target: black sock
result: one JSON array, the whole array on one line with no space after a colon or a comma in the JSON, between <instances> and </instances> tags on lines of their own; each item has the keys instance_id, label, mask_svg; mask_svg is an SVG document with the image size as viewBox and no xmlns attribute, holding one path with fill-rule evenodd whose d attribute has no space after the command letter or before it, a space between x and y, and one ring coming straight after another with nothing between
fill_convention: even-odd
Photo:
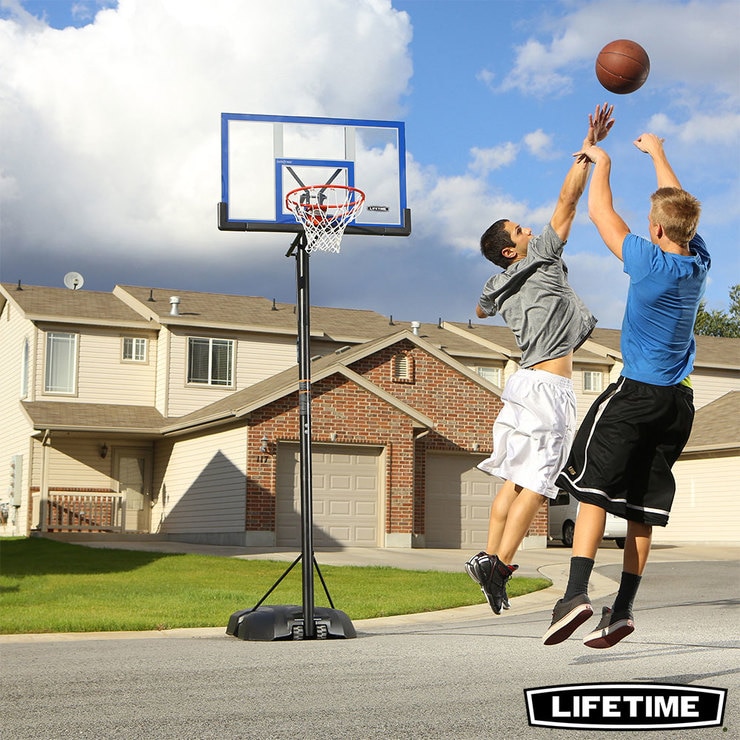
<instances>
[{"instance_id":1,"label":"black sock","mask_svg":"<svg viewBox=\"0 0 740 740\"><path fill-rule=\"evenodd\" d=\"M620 618L631 614L634 599L638 590L641 580L641 576L623 571L621 578L619 589L612 608L613 613Z\"/></svg>"},{"instance_id":2,"label":"black sock","mask_svg":"<svg viewBox=\"0 0 740 740\"><path fill-rule=\"evenodd\" d=\"M594 563L593 559L582 557L572 557L570 561L570 566L569 579L563 599L567 601L580 594L588 594L588 584Z\"/></svg>"}]
</instances>

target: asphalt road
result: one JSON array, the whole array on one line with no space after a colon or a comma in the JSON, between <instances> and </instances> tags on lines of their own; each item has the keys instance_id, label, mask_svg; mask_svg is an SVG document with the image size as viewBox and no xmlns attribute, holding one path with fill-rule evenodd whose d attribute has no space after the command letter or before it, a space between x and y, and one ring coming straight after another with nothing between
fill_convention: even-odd
<instances>
[{"instance_id":1,"label":"asphalt road","mask_svg":"<svg viewBox=\"0 0 740 740\"><path fill-rule=\"evenodd\" d=\"M241 641L219 629L183 631L177 635L132 635L50 636L0 641L0 727L7 740L73 738L137 740L262 738L383 739L582 738L634 738L636 732L556 730L528 726L523 689L561 684L605 682L661 682L729 689L723 728L649 732L650 739L740 738L740 643L738 631L739 560L700 562L653 562L638 594L635 633L610 650L590 650L580 642L591 621L563 644L545 648L540 640L549 623L551 605L559 595L553 588L526 604L524 596L499 617L475 607L419 617L355 622L357 639L263 642ZM621 567L611 564L598 568L598 576L617 580ZM603 588L594 608L612 603Z\"/></svg>"}]
</instances>

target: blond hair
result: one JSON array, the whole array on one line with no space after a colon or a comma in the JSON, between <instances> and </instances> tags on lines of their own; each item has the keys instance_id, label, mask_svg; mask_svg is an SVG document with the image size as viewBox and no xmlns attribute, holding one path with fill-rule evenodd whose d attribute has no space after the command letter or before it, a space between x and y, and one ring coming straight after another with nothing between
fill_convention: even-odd
<instances>
[{"instance_id":1,"label":"blond hair","mask_svg":"<svg viewBox=\"0 0 740 740\"><path fill-rule=\"evenodd\" d=\"M655 224L659 224L670 241L680 245L687 245L694 236L698 227L701 210L701 203L689 193L681 189L673 187L663 187L654 192L651 196L651 203L650 220Z\"/></svg>"}]
</instances>

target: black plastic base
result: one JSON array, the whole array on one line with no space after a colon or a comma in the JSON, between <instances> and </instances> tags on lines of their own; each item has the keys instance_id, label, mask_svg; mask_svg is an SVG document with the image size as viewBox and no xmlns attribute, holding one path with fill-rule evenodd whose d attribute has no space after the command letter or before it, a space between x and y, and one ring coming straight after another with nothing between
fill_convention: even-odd
<instances>
[{"instance_id":1,"label":"black plastic base","mask_svg":"<svg viewBox=\"0 0 740 740\"><path fill-rule=\"evenodd\" d=\"M276 606L261 606L254 609L248 609L235 612L230 617L226 633L239 639L253 641L298 640L307 639L303 615L303 607L294 605L280 605ZM356 632L349 617L342 611L326 607L314 607L314 628L312 637L316 639L356 638Z\"/></svg>"}]
</instances>

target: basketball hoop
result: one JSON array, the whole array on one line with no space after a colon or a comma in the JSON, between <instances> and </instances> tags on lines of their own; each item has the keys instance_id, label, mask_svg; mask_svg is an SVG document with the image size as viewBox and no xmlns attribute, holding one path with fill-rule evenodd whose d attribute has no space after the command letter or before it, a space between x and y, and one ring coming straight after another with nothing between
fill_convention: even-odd
<instances>
[{"instance_id":1,"label":"basketball hoop","mask_svg":"<svg viewBox=\"0 0 740 740\"><path fill-rule=\"evenodd\" d=\"M307 252L320 251L339 253L341 241L346 226L358 216L364 204L365 194L359 189L343 185L326 184L300 187L286 194L286 206L293 214L297 221L303 225L307 243L305 248Z\"/></svg>"}]
</instances>

